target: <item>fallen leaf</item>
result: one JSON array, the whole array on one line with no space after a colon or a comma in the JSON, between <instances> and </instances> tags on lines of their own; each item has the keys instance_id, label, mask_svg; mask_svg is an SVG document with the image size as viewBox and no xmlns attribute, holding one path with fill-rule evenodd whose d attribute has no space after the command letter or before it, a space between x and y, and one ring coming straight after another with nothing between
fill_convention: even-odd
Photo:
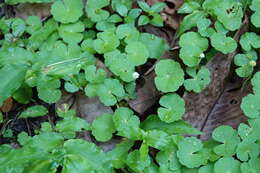
<instances>
[{"instance_id":1,"label":"fallen leaf","mask_svg":"<svg viewBox=\"0 0 260 173\"><path fill-rule=\"evenodd\" d=\"M0 108L1 111L6 113L11 111L11 110L13 106L13 100L10 96L10 98L6 99L3 104Z\"/></svg>"}]
</instances>

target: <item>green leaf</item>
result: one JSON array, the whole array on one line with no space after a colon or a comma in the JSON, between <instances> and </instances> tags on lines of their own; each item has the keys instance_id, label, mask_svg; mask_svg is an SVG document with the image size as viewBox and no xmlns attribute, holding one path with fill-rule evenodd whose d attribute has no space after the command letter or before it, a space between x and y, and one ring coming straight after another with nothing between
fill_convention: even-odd
<instances>
[{"instance_id":1,"label":"green leaf","mask_svg":"<svg viewBox=\"0 0 260 173\"><path fill-rule=\"evenodd\" d=\"M59 30L59 34L63 40L67 43L77 43L81 42L83 38L83 34L82 33L85 29L84 25L80 20L79 22L71 24L63 24L59 27L58 32Z\"/></svg>"},{"instance_id":2,"label":"green leaf","mask_svg":"<svg viewBox=\"0 0 260 173\"><path fill-rule=\"evenodd\" d=\"M166 151L161 151L157 153L156 158L156 160L160 166L160 168L159 166L160 172L169 172L176 171L180 170L181 166L177 157L176 151L174 150L164 150Z\"/></svg>"},{"instance_id":3,"label":"green leaf","mask_svg":"<svg viewBox=\"0 0 260 173\"><path fill-rule=\"evenodd\" d=\"M72 23L77 21L83 14L83 4L82 0L72 0L74 1L69 0L66 0L62 1L57 1L53 4L51 9L51 13L56 21L58 21L62 23Z\"/></svg>"},{"instance_id":4,"label":"green leaf","mask_svg":"<svg viewBox=\"0 0 260 173\"><path fill-rule=\"evenodd\" d=\"M178 13L181 14L188 14L194 12L194 11L199 9L201 6L198 2L193 1L189 1L184 3L183 4L178 10Z\"/></svg>"},{"instance_id":5,"label":"green leaf","mask_svg":"<svg viewBox=\"0 0 260 173\"><path fill-rule=\"evenodd\" d=\"M187 66L192 67L196 66L200 63L203 52L207 50L208 46L208 40L205 38L201 37L198 33L194 32L188 32L186 33L181 35L179 44L180 44L181 49L180 52L180 57ZM192 41L192 42L190 41L191 39Z\"/></svg>"},{"instance_id":6,"label":"green leaf","mask_svg":"<svg viewBox=\"0 0 260 173\"><path fill-rule=\"evenodd\" d=\"M152 34L146 33L142 33L140 37L141 42L146 45L147 48L149 53L149 57L152 58L161 58L165 52L165 51L169 50L169 47L165 40Z\"/></svg>"},{"instance_id":7,"label":"green leaf","mask_svg":"<svg viewBox=\"0 0 260 173\"><path fill-rule=\"evenodd\" d=\"M225 157L220 159L215 163L214 168L214 173L241 173L240 168L240 162L231 157Z\"/></svg>"},{"instance_id":8,"label":"green leaf","mask_svg":"<svg viewBox=\"0 0 260 173\"><path fill-rule=\"evenodd\" d=\"M14 18L11 26L12 31L12 35L15 37L19 37L22 36L25 31L26 28L25 23L22 19L18 18Z\"/></svg>"},{"instance_id":9,"label":"green leaf","mask_svg":"<svg viewBox=\"0 0 260 173\"><path fill-rule=\"evenodd\" d=\"M65 88L67 92L74 93L78 91L79 90L78 86L75 85L75 84L68 82L67 81L64 85L64 89Z\"/></svg>"},{"instance_id":10,"label":"green leaf","mask_svg":"<svg viewBox=\"0 0 260 173\"><path fill-rule=\"evenodd\" d=\"M100 21L105 20L109 17L109 13L108 11L101 9L109 5L110 4L110 0L98 0L100 1L92 0L88 0L86 4L86 8L85 9L88 17L94 22L96 22Z\"/></svg>"},{"instance_id":11,"label":"green leaf","mask_svg":"<svg viewBox=\"0 0 260 173\"><path fill-rule=\"evenodd\" d=\"M247 140L246 140L242 141L242 142L238 144L237 151L236 150L237 154L237 157L242 161L247 161L249 158L254 159L258 157L260 152L259 151L259 146L255 143L251 141Z\"/></svg>"},{"instance_id":12,"label":"green leaf","mask_svg":"<svg viewBox=\"0 0 260 173\"><path fill-rule=\"evenodd\" d=\"M166 133L160 130L152 130L145 132L143 136L143 139L146 144L150 146L160 150L164 150L167 147L169 147L171 140L170 136Z\"/></svg>"},{"instance_id":13,"label":"green leaf","mask_svg":"<svg viewBox=\"0 0 260 173\"><path fill-rule=\"evenodd\" d=\"M55 0L5 0L5 3L12 5L14 5L20 3L48 3L55 2Z\"/></svg>"},{"instance_id":14,"label":"green leaf","mask_svg":"<svg viewBox=\"0 0 260 173\"><path fill-rule=\"evenodd\" d=\"M26 66L22 65L7 65L0 69L0 77L2 81L0 87L0 105L2 105L4 101L14 93L21 85L24 80L25 75L27 68Z\"/></svg>"},{"instance_id":15,"label":"green leaf","mask_svg":"<svg viewBox=\"0 0 260 173\"><path fill-rule=\"evenodd\" d=\"M169 134L169 135L176 134L184 135L185 134L192 134L196 135L202 134L200 131L194 128L189 124L184 121L181 120L173 122L174 123L168 123L161 121L157 115L150 115L147 119L142 122L141 127L143 129L147 131L150 130L161 130Z\"/></svg>"},{"instance_id":16,"label":"green leaf","mask_svg":"<svg viewBox=\"0 0 260 173\"><path fill-rule=\"evenodd\" d=\"M38 96L39 98L48 103L54 103L58 101L60 99L61 95L61 91L59 89L60 85L60 81L58 80L50 80L48 81L40 81L37 86Z\"/></svg>"},{"instance_id":17,"label":"green leaf","mask_svg":"<svg viewBox=\"0 0 260 173\"><path fill-rule=\"evenodd\" d=\"M151 159L148 154L147 156L146 154L146 158L145 159L141 159L141 158L140 154L141 155L139 150L135 150L130 153L129 154L127 158L126 162L128 166L129 167L135 172L143 172L145 168L147 168L151 163Z\"/></svg>"},{"instance_id":18,"label":"green leaf","mask_svg":"<svg viewBox=\"0 0 260 173\"><path fill-rule=\"evenodd\" d=\"M119 13L122 16L127 16L128 10L130 10L132 7L132 3L134 2L127 0L112 0L111 5L112 5L112 9Z\"/></svg>"},{"instance_id":19,"label":"green leaf","mask_svg":"<svg viewBox=\"0 0 260 173\"><path fill-rule=\"evenodd\" d=\"M119 39L117 37L114 32L110 31L104 31L106 32L101 32L97 34L97 39L93 41L94 49L100 54L101 54L113 51L114 50L120 45Z\"/></svg>"},{"instance_id":20,"label":"green leaf","mask_svg":"<svg viewBox=\"0 0 260 173\"><path fill-rule=\"evenodd\" d=\"M0 122L1 124L4 120L4 118L2 112L0 112Z\"/></svg>"},{"instance_id":21,"label":"green leaf","mask_svg":"<svg viewBox=\"0 0 260 173\"><path fill-rule=\"evenodd\" d=\"M134 66L138 66L143 64L146 63L147 60L149 56L149 53L147 47L141 42L130 42L130 44L129 42L125 48L125 50L127 54L127 59L132 63L136 65Z\"/></svg>"},{"instance_id":22,"label":"green leaf","mask_svg":"<svg viewBox=\"0 0 260 173\"><path fill-rule=\"evenodd\" d=\"M18 103L24 104L28 104L30 101L32 97L32 87L31 89L28 85L24 84L19 88L19 89L14 92L13 97Z\"/></svg>"},{"instance_id":23,"label":"green leaf","mask_svg":"<svg viewBox=\"0 0 260 173\"><path fill-rule=\"evenodd\" d=\"M201 36L205 37L209 37L215 33L214 29L212 28L210 28L211 22L209 19L205 18L201 18L201 19L197 21L198 32L199 32Z\"/></svg>"},{"instance_id":24,"label":"green leaf","mask_svg":"<svg viewBox=\"0 0 260 173\"><path fill-rule=\"evenodd\" d=\"M130 148L134 145L134 142L132 141L127 140L122 142L118 144L117 144L115 148L107 153L107 158L108 156L109 160L111 160L113 167L118 168L116 169L124 168L125 166L125 158L127 158L128 152Z\"/></svg>"},{"instance_id":25,"label":"green leaf","mask_svg":"<svg viewBox=\"0 0 260 173\"><path fill-rule=\"evenodd\" d=\"M249 160L249 162L243 162L241 165L241 172L244 173L256 173L260 171L260 158L257 158Z\"/></svg>"},{"instance_id":26,"label":"green leaf","mask_svg":"<svg viewBox=\"0 0 260 173\"><path fill-rule=\"evenodd\" d=\"M85 69L85 77L88 82L96 84L103 83L104 80L106 76L106 74L105 70L101 69L96 69L96 66L92 65L88 66Z\"/></svg>"},{"instance_id":27,"label":"green leaf","mask_svg":"<svg viewBox=\"0 0 260 173\"><path fill-rule=\"evenodd\" d=\"M260 11L259 13L260 9L259 0L252 0L252 2L250 8L251 10L255 12L255 13L251 15L251 21L254 26L255 24L255 27L260 27L259 16L260 18Z\"/></svg>"},{"instance_id":28,"label":"green leaf","mask_svg":"<svg viewBox=\"0 0 260 173\"><path fill-rule=\"evenodd\" d=\"M146 15L141 15L138 20L138 26L140 26L148 24L150 21L149 17L145 16Z\"/></svg>"},{"instance_id":29,"label":"green leaf","mask_svg":"<svg viewBox=\"0 0 260 173\"><path fill-rule=\"evenodd\" d=\"M164 106L158 109L158 115L162 121L169 123L171 123L173 122L181 119L183 114L185 113L185 103L184 101L179 95L175 94L169 94L162 96L159 102L161 106Z\"/></svg>"},{"instance_id":30,"label":"green leaf","mask_svg":"<svg viewBox=\"0 0 260 173\"><path fill-rule=\"evenodd\" d=\"M41 29L42 25L41 19L37 16L29 16L26 21L26 24L30 26L27 26L26 28L26 32L27 32L32 35L35 31L36 32Z\"/></svg>"},{"instance_id":31,"label":"green leaf","mask_svg":"<svg viewBox=\"0 0 260 173\"><path fill-rule=\"evenodd\" d=\"M124 107L121 107L117 109L114 114L113 119L115 126L118 132L118 135L129 138L130 139L140 139L141 134L140 131L139 124L140 126L140 121L138 117L134 115L133 111L128 108Z\"/></svg>"},{"instance_id":32,"label":"green leaf","mask_svg":"<svg viewBox=\"0 0 260 173\"><path fill-rule=\"evenodd\" d=\"M232 127L223 125L223 126L218 127L215 129L214 130L212 134L212 138L217 141L223 143L215 147L214 148L214 152L219 155L222 156L232 156L235 154L236 150L236 148L239 142L240 142L240 138L239 138L237 133Z\"/></svg>"},{"instance_id":33,"label":"green leaf","mask_svg":"<svg viewBox=\"0 0 260 173\"><path fill-rule=\"evenodd\" d=\"M117 103L117 97L123 97L125 94L125 92L122 84L116 79L105 79L103 84L97 87L97 93L102 103L103 103L107 106L111 106Z\"/></svg>"},{"instance_id":34,"label":"green leaf","mask_svg":"<svg viewBox=\"0 0 260 173\"><path fill-rule=\"evenodd\" d=\"M113 115L109 114L103 114L103 115L98 117L93 121L92 126L92 133L97 140L100 141L104 142L110 140L112 138L112 134L116 131L113 120Z\"/></svg>"},{"instance_id":35,"label":"green leaf","mask_svg":"<svg viewBox=\"0 0 260 173\"><path fill-rule=\"evenodd\" d=\"M107 53L104 55L105 61L106 66L116 75L120 77L123 81L128 82L130 82L136 79L135 77L134 79L135 69L135 64L131 63L126 57L126 53L122 53L118 50L117 50Z\"/></svg>"},{"instance_id":36,"label":"green leaf","mask_svg":"<svg viewBox=\"0 0 260 173\"><path fill-rule=\"evenodd\" d=\"M37 106L32 106L28 108L20 114L19 118L32 118L46 115L48 112L47 108L43 107L45 106L35 105Z\"/></svg>"},{"instance_id":37,"label":"green leaf","mask_svg":"<svg viewBox=\"0 0 260 173\"><path fill-rule=\"evenodd\" d=\"M212 46L217 50L218 50L225 54L230 53L232 53L237 48L237 44L235 40L234 39L230 37L226 37L224 34L220 33L214 33L210 38Z\"/></svg>"},{"instance_id":38,"label":"green leaf","mask_svg":"<svg viewBox=\"0 0 260 173\"><path fill-rule=\"evenodd\" d=\"M258 49L256 48L260 48L260 36L253 32L247 32L241 36L240 39L240 44L245 51L249 51L253 48Z\"/></svg>"},{"instance_id":39,"label":"green leaf","mask_svg":"<svg viewBox=\"0 0 260 173\"><path fill-rule=\"evenodd\" d=\"M200 93L202 91L209 85L210 81L210 72L207 67L202 67L198 72L196 75L192 76L194 78L192 79L186 79L184 82L185 89L189 91L193 91L197 93Z\"/></svg>"},{"instance_id":40,"label":"green leaf","mask_svg":"<svg viewBox=\"0 0 260 173\"><path fill-rule=\"evenodd\" d=\"M178 30L177 33L178 36L182 35L185 31L189 30L193 27L197 26L197 22L206 17L208 15L203 11L194 11L194 12L184 17L183 21L182 21Z\"/></svg>"},{"instance_id":41,"label":"green leaf","mask_svg":"<svg viewBox=\"0 0 260 173\"><path fill-rule=\"evenodd\" d=\"M246 116L250 118L256 118L260 116L260 95L256 95L250 94L246 96L242 99L241 108Z\"/></svg>"},{"instance_id":42,"label":"green leaf","mask_svg":"<svg viewBox=\"0 0 260 173\"><path fill-rule=\"evenodd\" d=\"M155 80L155 84L158 90L162 91L163 92L173 92L177 91L184 81L184 73L179 63L169 59L167 60L162 60L158 63L156 64L155 71L156 75Z\"/></svg>"},{"instance_id":43,"label":"green leaf","mask_svg":"<svg viewBox=\"0 0 260 173\"><path fill-rule=\"evenodd\" d=\"M202 142L198 139L194 137L186 137L188 138L184 138L178 145L178 148L177 155L181 164L182 164L189 168L193 168L198 167L206 162L208 160L200 153L198 152L203 149L203 145Z\"/></svg>"},{"instance_id":44,"label":"green leaf","mask_svg":"<svg viewBox=\"0 0 260 173\"><path fill-rule=\"evenodd\" d=\"M214 165L213 164L209 164L205 166L203 166L200 168L198 173L213 173L214 171L213 172L214 168Z\"/></svg>"},{"instance_id":45,"label":"green leaf","mask_svg":"<svg viewBox=\"0 0 260 173\"><path fill-rule=\"evenodd\" d=\"M250 50L252 51L247 52L244 54L238 54L234 57L234 61L235 65L240 66L240 67L236 69L236 72L238 76L243 77L249 77L253 72L255 64L256 66L257 55L255 51L254 50Z\"/></svg>"},{"instance_id":46,"label":"green leaf","mask_svg":"<svg viewBox=\"0 0 260 173\"><path fill-rule=\"evenodd\" d=\"M260 91L260 72L256 72L251 81L252 87L253 85L253 90L255 94L259 95Z\"/></svg>"},{"instance_id":47,"label":"green leaf","mask_svg":"<svg viewBox=\"0 0 260 173\"><path fill-rule=\"evenodd\" d=\"M122 24L117 27L116 34L119 39L124 39L125 42L128 43L132 42L137 41L139 40L139 36L140 34L138 30L133 26L128 24Z\"/></svg>"}]
</instances>

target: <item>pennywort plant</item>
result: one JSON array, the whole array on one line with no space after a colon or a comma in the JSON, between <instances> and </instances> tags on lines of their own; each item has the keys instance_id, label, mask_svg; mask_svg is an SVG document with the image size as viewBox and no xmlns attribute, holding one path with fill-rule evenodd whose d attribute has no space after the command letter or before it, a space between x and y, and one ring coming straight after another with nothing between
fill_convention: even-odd
<instances>
[{"instance_id":1,"label":"pennywort plant","mask_svg":"<svg viewBox=\"0 0 260 173\"><path fill-rule=\"evenodd\" d=\"M180 59L166 59L162 58L165 51L169 51L170 47L163 39L152 34L140 31L140 27L148 24L158 27L163 26L163 21L159 13L165 7L165 3L157 3L151 6L144 1L140 0L136 3L131 0L89 0L85 1L79 0L5 0L10 5L27 2L34 3L52 3L51 12L52 17L44 21L35 16L31 16L24 20L18 18L0 19L0 77L2 81L0 87L0 106L9 96L21 104L28 104L32 99L35 90L39 99L48 104L55 103L60 100L63 89L70 93L81 91L89 98L96 97L106 106L114 106L114 112L110 114L103 114L90 123L76 116L76 112L69 109L67 105L57 111L59 119L54 125L48 122L41 123L41 129L36 129L33 137L22 131L18 136L19 148L14 148L8 144L0 145L0 173L14 172L16 173L29 172L56 173L112 172L183 173L255 173L260 172L260 160L259 156L260 146L260 72L255 71L260 45L260 36L255 32L259 27L259 0L203 0L197 1L189 0L184 3L177 13L186 14L176 34L179 39L180 51L179 55ZM210 84L211 72L206 65L211 58L210 51L226 54L233 53L236 49L240 51L234 57L235 71L238 76L250 80L253 88L253 92L242 99L241 108L248 119L248 123L241 123L237 130L227 126L221 126L215 129L210 140L202 141L194 137L185 137L185 135L201 135L202 133L181 119L185 112L185 102L178 91L184 89L188 92L200 93ZM141 74L138 68L152 59L156 59L154 84L161 93L157 115L149 115L145 120L141 121L137 114L127 106L128 100L135 98L135 90L136 80ZM110 151L104 151L94 143L78 138L76 134L89 131L97 142L107 142L116 136L122 140ZM23 119L44 116L50 112L40 104L29 107L19 114L17 118ZM237 42L233 37L246 18L250 19L250 31L243 34ZM5 116L0 112L0 123L5 122Z\"/></svg>"}]
</instances>

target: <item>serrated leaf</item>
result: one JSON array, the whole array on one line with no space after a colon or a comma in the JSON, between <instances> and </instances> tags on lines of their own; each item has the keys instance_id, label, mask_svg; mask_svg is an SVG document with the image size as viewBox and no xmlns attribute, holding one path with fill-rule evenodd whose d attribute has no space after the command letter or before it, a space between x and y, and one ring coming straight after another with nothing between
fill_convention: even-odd
<instances>
[{"instance_id":1,"label":"serrated leaf","mask_svg":"<svg viewBox=\"0 0 260 173\"><path fill-rule=\"evenodd\" d=\"M156 75L155 80L155 84L158 90L162 91L163 92L173 92L177 91L184 81L184 73L179 63L169 59L167 60L161 60L157 65L156 63L155 71Z\"/></svg>"}]
</instances>

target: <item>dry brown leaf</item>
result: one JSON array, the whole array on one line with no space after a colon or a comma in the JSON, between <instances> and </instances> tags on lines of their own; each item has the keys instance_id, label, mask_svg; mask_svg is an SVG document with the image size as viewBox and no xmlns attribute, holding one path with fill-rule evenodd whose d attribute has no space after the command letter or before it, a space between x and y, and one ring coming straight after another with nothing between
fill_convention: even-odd
<instances>
[{"instance_id":1,"label":"dry brown leaf","mask_svg":"<svg viewBox=\"0 0 260 173\"><path fill-rule=\"evenodd\" d=\"M15 10L15 16L23 19L27 19L30 16L37 16L42 19L44 19L50 16L51 3L43 4L36 3L36 4L29 3L25 3L23 4L19 4L19 5L15 7L14 12Z\"/></svg>"},{"instance_id":2,"label":"dry brown leaf","mask_svg":"<svg viewBox=\"0 0 260 173\"><path fill-rule=\"evenodd\" d=\"M6 99L3 104L0 108L1 111L6 113L11 111L11 110L13 106L13 100L10 96L10 98Z\"/></svg>"}]
</instances>

